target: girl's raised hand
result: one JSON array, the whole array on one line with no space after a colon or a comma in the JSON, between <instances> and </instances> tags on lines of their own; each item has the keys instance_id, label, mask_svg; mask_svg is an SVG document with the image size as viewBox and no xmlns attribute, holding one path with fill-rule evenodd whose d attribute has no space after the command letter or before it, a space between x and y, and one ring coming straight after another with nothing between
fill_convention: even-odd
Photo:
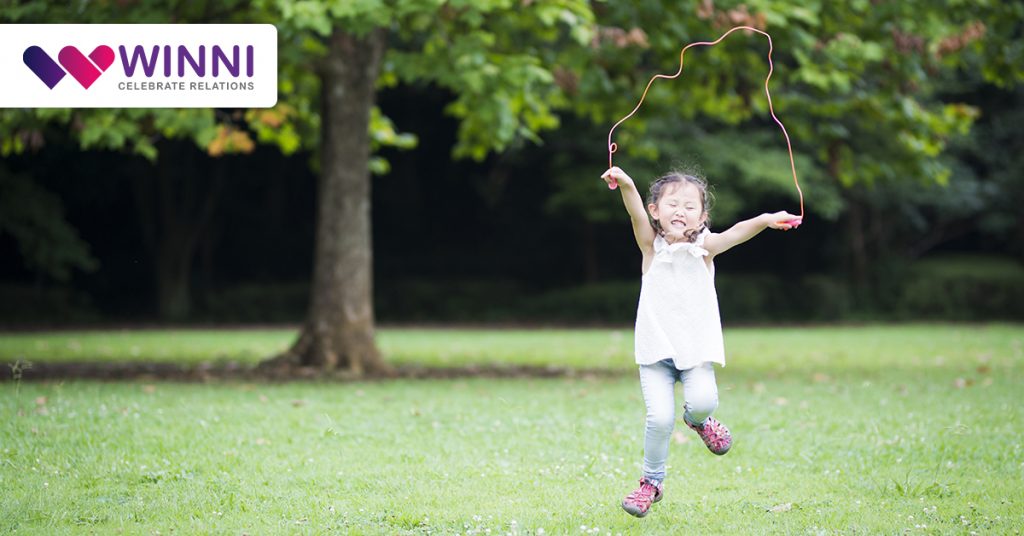
<instances>
[{"instance_id":1,"label":"girl's raised hand","mask_svg":"<svg viewBox=\"0 0 1024 536\"><path fill-rule=\"evenodd\" d=\"M787 230L798 227L802 223L802 219L800 216L791 214L785 211L781 211L767 215L767 226L773 229Z\"/></svg>"},{"instance_id":2,"label":"girl's raised hand","mask_svg":"<svg viewBox=\"0 0 1024 536\"><path fill-rule=\"evenodd\" d=\"M604 173L601 177L608 185L610 189L615 189L620 184L630 187L634 187L635 186L633 181L622 169L617 166L613 166Z\"/></svg>"}]
</instances>

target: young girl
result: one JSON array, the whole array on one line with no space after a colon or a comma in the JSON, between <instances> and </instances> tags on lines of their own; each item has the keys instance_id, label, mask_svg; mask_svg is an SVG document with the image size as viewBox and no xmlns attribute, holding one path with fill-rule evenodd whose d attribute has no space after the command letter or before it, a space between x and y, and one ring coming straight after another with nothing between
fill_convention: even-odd
<instances>
[{"instance_id":1,"label":"young girl","mask_svg":"<svg viewBox=\"0 0 1024 536\"><path fill-rule=\"evenodd\" d=\"M637 518L645 516L653 503L661 500L670 437L674 427L674 383L680 381L683 385L685 402L683 419L701 438L711 452L722 456L730 449L732 441L728 428L710 416L718 405L717 387L712 363L725 364L723 340L717 298L714 286L714 257L751 238L766 228L787 230L800 223L797 216L784 212L766 214L738 223L720 234L709 231L708 198L706 182L694 176L672 172L652 183L646 209L633 181L621 168L613 167L601 176L608 184L617 183L631 220L635 238L642 253L642 282L635 329L635 356L647 411L643 471L640 487L626 497L621 506Z\"/></svg>"}]
</instances>

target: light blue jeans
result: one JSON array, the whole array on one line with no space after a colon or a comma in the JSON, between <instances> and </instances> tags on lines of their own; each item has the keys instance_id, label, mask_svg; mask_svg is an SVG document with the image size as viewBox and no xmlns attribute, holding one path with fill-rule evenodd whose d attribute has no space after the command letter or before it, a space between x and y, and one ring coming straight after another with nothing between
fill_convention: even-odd
<instances>
[{"instance_id":1,"label":"light blue jeans","mask_svg":"<svg viewBox=\"0 0 1024 536\"><path fill-rule=\"evenodd\" d=\"M645 435L643 472L646 479L662 482L665 477L668 452L675 421L675 407L674 386L677 381L682 382L684 394L684 419L688 424L701 425L718 406L718 392L712 363L706 362L692 369L678 370L671 359L666 359L653 364L638 366L642 391L647 410Z\"/></svg>"}]
</instances>

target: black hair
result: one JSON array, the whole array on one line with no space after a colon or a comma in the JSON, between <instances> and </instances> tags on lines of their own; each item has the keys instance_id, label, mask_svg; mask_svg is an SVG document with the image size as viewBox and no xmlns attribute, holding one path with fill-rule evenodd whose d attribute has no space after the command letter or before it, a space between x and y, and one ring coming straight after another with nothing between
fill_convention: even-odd
<instances>
[{"instance_id":1,"label":"black hair","mask_svg":"<svg viewBox=\"0 0 1024 536\"><path fill-rule=\"evenodd\" d=\"M700 233L705 229L709 228L710 221L710 209L714 198L709 191L707 182L704 178L694 174L677 171L672 171L655 180L650 187L648 198L648 204L657 204L669 185L690 183L698 188L703 213L707 216L699 229L689 230L684 234L684 238L691 243L695 242ZM664 236L664 231L657 219L651 218L651 222L657 233Z\"/></svg>"}]
</instances>

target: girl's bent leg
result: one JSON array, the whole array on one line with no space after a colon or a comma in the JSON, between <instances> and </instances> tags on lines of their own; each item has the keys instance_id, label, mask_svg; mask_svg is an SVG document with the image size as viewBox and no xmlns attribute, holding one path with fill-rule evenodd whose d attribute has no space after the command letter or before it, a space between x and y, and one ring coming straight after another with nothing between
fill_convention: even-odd
<instances>
[{"instance_id":1,"label":"girl's bent leg","mask_svg":"<svg viewBox=\"0 0 1024 536\"><path fill-rule=\"evenodd\" d=\"M682 371L682 380L684 392L684 419L688 424L696 426L702 425L718 406L718 393L713 364L708 361L694 368Z\"/></svg>"},{"instance_id":2,"label":"girl's bent leg","mask_svg":"<svg viewBox=\"0 0 1024 536\"><path fill-rule=\"evenodd\" d=\"M645 478L659 482L664 481L670 438L674 425L674 387L677 372L673 364L662 361L651 365L640 365L639 370L642 391L647 410L645 434L643 471Z\"/></svg>"}]
</instances>

